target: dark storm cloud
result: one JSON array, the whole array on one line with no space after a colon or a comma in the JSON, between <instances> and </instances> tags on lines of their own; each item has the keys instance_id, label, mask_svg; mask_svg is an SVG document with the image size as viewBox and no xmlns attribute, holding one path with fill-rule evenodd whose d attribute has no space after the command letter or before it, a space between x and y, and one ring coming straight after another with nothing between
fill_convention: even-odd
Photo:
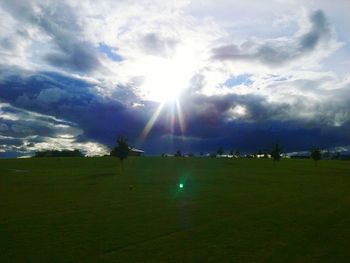
<instances>
[{"instance_id":1,"label":"dark storm cloud","mask_svg":"<svg viewBox=\"0 0 350 263\"><path fill-rule=\"evenodd\" d=\"M324 14L321 10L318 10L310 16L310 21L312 25L311 31L300 37L299 42L298 40L300 47L301 51L306 51L313 50L322 39L326 39L330 37L330 30L328 22Z\"/></svg>"},{"instance_id":2,"label":"dark storm cloud","mask_svg":"<svg viewBox=\"0 0 350 263\"><path fill-rule=\"evenodd\" d=\"M61 51L61 52L46 54L45 59L49 64L53 66L80 72L89 72L99 67L99 62L96 56L93 55L94 51L92 47L87 43L78 42L76 43L71 43L68 45L58 45Z\"/></svg>"},{"instance_id":3,"label":"dark storm cloud","mask_svg":"<svg viewBox=\"0 0 350 263\"><path fill-rule=\"evenodd\" d=\"M18 138L22 138L33 135L38 136L43 136L54 137L58 134L62 132L62 130L69 130L71 126L72 128L70 133L74 131L76 133L76 128L74 124L70 122L64 121L50 116L38 114L36 113L21 109L22 108L13 107L11 104L0 102L0 126L6 128L1 130L0 131L2 136L6 136Z\"/></svg>"},{"instance_id":4,"label":"dark storm cloud","mask_svg":"<svg viewBox=\"0 0 350 263\"><path fill-rule=\"evenodd\" d=\"M158 103L142 100L130 85L120 86L97 87L99 80L91 83L49 71L53 68L45 68L46 72L28 72L7 66L7 64L43 67L50 66L62 69L70 75L77 73L81 76L94 77L92 73L103 66L97 54L118 62L123 60L112 46L105 44L111 33L109 24L105 34L99 34L91 17L85 17L87 9L80 12L70 6L71 2L49 1L0 0L0 10L9 24L0 37L0 83L0 153L4 149L10 153L32 151L38 143L48 143L49 139L60 141L64 138L72 138L75 143L96 141L112 147L118 134L128 137L130 143L145 149L147 153L159 153L165 151L173 151L179 148L185 151L212 151L221 146L227 150L237 148L246 151L270 148L272 144L278 141L288 150L303 150L313 146L325 147L350 144L350 99L348 89L325 90L316 88L329 80L322 80L318 83L311 80L298 80L290 81L286 78L265 87L268 92L257 92L244 95L231 94L208 96L201 94L206 80L206 73L195 75L202 70L195 70L191 91L180 99L185 128L183 132L175 114L175 125L170 126L170 120L174 118L172 105L165 105L144 143L138 140L143 129L158 107ZM289 39L283 38L268 40L261 42L247 41L243 43L221 46L213 50L215 60L238 60L262 63L271 66L281 66L311 53L330 41L332 36L329 24L323 12L318 10L310 16L310 28L307 32ZM157 26L145 27L144 34L126 25L122 30L132 42L120 42L134 47L135 39L143 54L170 57L177 48L178 40L164 36L156 30ZM242 78L232 78L225 82L225 86L249 85L253 83L244 83L248 77L242 74ZM132 85L140 87L144 76L134 77L124 73ZM185 32L180 35L185 42L202 41L201 33L193 39ZM194 21L185 26L193 33L201 31L201 26ZM286 84L286 101L273 100L284 90ZM112 16L99 13L107 21L115 21ZM104 39L94 39L96 46L87 39L100 35ZM203 46L213 46L208 42L204 39ZM115 35L121 29L116 24ZM171 28L177 30L179 25L175 24ZM207 64L202 66L209 69L211 65ZM120 72L126 72L122 66ZM128 19L121 15L121 20ZM124 23L131 26L135 23ZM181 18L183 24L187 22Z\"/></svg>"},{"instance_id":5,"label":"dark storm cloud","mask_svg":"<svg viewBox=\"0 0 350 263\"><path fill-rule=\"evenodd\" d=\"M327 20L322 10L319 10L310 15L310 19L311 27L310 31L296 38L287 40L269 40L262 43L258 43L247 41L239 45L234 44L218 47L213 49L213 59L218 60L234 60L253 61L257 61L270 66L276 66L283 65L306 55L316 49L321 42L326 43L331 39L331 31Z\"/></svg>"},{"instance_id":6,"label":"dark storm cloud","mask_svg":"<svg viewBox=\"0 0 350 263\"><path fill-rule=\"evenodd\" d=\"M185 120L185 130L183 138L180 124L177 120L171 133L167 128L160 129L161 124L167 121L167 112L172 110L165 108L156 127L152 130L143 147L154 153L170 152L178 148L186 152L212 151L221 146L227 150L239 148L243 151L255 151L259 149L270 149L274 143L278 142L282 144L286 151L307 150L313 146L330 147L350 144L350 122L348 121L337 127L331 125L329 119L334 117L329 111L329 107L317 107L320 111L315 120L304 120L298 115L293 116L294 107L286 103L269 103L264 97L255 95L226 95L208 96L197 94L187 95L181 99L182 114ZM238 105L244 106L246 110L245 115L241 118L234 119L230 118L232 114L230 110ZM304 111L305 105L300 105L299 111ZM326 114L330 114L326 118L321 116ZM342 100L341 104L346 103Z\"/></svg>"},{"instance_id":7,"label":"dark storm cloud","mask_svg":"<svg viewBox=\"0 0 350 263\"><path fill-rule=\"evenodd\" d=\"M191 96L184 97L182 103L184 112L188 112L187 116L193 121L206 121L206 123L211 123L215 126L218 124L229 121L232 109L237 106L245 107L245 112L243 118L245 122L260 122L272 119L282 119L284 114L286 116L289 109L289 105L285 103L276 104L268 103L265 97L257 95L242 95L232 94L208 96L198 94L194 94Z\"/></svg>"},{"instance_id":8,"label":"dark storm cloud","mask_svg":"<svg viewBox=\"0 0 350 263\"><path fill-rule=\"evenodd\" d=\"M10 72L4 76L0 76L0 99L5 102L11 103L13 106L27 110L57 117L78 124L80 128L84 131L84 135L88 138L96 140L107 145L113 145L115 139L118 134L126 134L133 138L137 138L141 132L148 118L152 113L147 111L154 110L152 105L147 110L130 107L137 98L130 89L123 87L118 87L110 99L97 95L93 84L54 73L34 73L36 74Z\"/></svg>"},{"instance_id":9,"label":"dark storm cloud","mask_svg":"<svg viewBox=\"0 0 350 263\"><path fill-rule=\"evenodd\" d=\"M52 39L53 47L42 58L52 66L82 73L88 73L102 66L98 58L95 47L91 43L84 41L81 35L81 29L77 21L74 13L70 6L58 2L53 5L48 5L44 3L38 3L34 1L25 1L16 0L12 1L1 1L0 4L18 21L26 25L27 28L33 27L38 29ZM2 46L12 46L12 39L6 39L2 41ZM14 33L14 38L18 35Z\"/></svg>"},{"instance_id":10,"label":"dark storm cloud","mask_svg":"<svg viewBox=\"0 0 350 263\"><path fill-rule=\"evenodd\" d=\"M149 153L170 152L180 147L183 151L211 151L221 146L228 150L232 148L238 148L244 151L252 151L268 148L277 141L283 144L285 148L291 151L303 149L316 145L324 147L346 145L350 144L350 128L349 121L344 120L338 128L328 124L328 119L334 118L329 107L319 108L321 117L328 114L327 121L320 119L313 121L300 119L298 115L292 116L295 107L285 103L272 103L262 96L229 94L225 95L207 96L195 93L189 93L180 100L185 125L184 138L180 126L180 122L176 121L172 130L168 124L171 117L171 106L165 106L149 135L144 142L138 144L140 135L145 126L157 108L158 104L153 102L141 101L143 106L133 107L132 101L138 97L125 87L116 88L117 91L108 98L100 96L94 89L94 84L53 73L38 73L32 74L12 71L0 77L0 97L2 101L23 109L54 116L61 120L50 119L40 123L43 116L37 116L30 121L27 116L22 118L20 122L12 120L10 115L6 120L0 120L1 135L11 138L21 138L33 135L56 137L63 133L60 127L62 120L67 120L68 134L75 134L77 141L95 140L108 146L114 145L117 134L127 136L131 144L141 147ZM233 116L232 109L240 105L245 108L244 116ZM22 116L19 111L7 106L6 114L12 113L12 116ZM300 110L305 112L305 105L299 104ZM337 101L338 105L343 105L345 101ZM345 94L337 94L341 97L346 97ZM79 135L79 131L84 133Z\"/></svg>"},{"instance_id":11,"label":"dark storm cloud","mask_svg":"<svg viewBox=\"0 0 350 263\"><path fill-rule=\"evenodd\" d=\"M292 122L266 121L261 123L246 123L238 122L222 123L216 128L202 122L196 122L190 123L185 137L178 135L174 136L170 134L158 136L152 136L147 140L143 146L148 150L147 153L154 153L167 152L174 153L176 149L180 149L185 153L193 152L198 154L200 152L215 152L219 147L223 147L226 152L237 149L244 153L254 152L260 150L265 150L269 151L275 143L281 144L285 152L304 150L308 150L313 147L318 146L322 148L330 148L337 146L349 145L350 137L344 133L345 127L338 128L334 127L331 128L326 126L310 127L301 122ZM215 135L210 133L206 135L198 133L198 129L215 129ZM198 137L192 136L186 136L192 132L200 134ZM196 131L193 131L192 126L197 126ZM349 131L349 126L346 130Z\"/></svg>"},{"instance_id":12,"label":"dark storm cloud","mask_svg":"<svg viewBox=\"0 0 350 263\"><path fill-rule=\"evenodd\" d=\"M336 85L337 80L333 77L324 77L312 80L303 78L299 79L285 80L281 83L277 82L273 82L264 87L272 92L278 90L280 94L280 97L285 97L287 101L294 101L289 103L289 108L277 119L282 120L301 120L305 119L302 115L309 115L312 117L306 118L309 123L333 126L339 126L350 120L350 93L350 85L346 82L340 85ZM334 87L331 89L324 89L324 85Z\"/></svg>"},{"instance_id":13,"label":"dark storm cloud","mask_svg":"<svg viewBox=\"0 0 350 263\"><path fill-rule=\"evenodd\" d=\"M0 156L9 157L13 157L30 154L38 150L45 148L54 141L56 148L71 148L71 145L77 136L81 136L82 132L75 124L46 115L44 115L29 111L15 107L8 103L4 103L0 101Z\"/></svg>"}]
</instances>

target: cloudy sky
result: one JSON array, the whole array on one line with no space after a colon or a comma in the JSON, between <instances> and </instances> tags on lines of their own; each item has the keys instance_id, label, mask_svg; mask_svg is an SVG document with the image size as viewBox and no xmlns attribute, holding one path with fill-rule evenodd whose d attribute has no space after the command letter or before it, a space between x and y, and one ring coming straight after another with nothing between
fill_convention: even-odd
<instances>
[{"instance_id":1,"label":"cloudy sky","mask_svg":"<svg viewBox=\"0 0 350 263\"><path fill-rule=\"evenodd\" d=\"M349 0L317 0L312 1L292 0L243 1L237 0L182 0L176 1L140 0L100 1L0 0L0 156L21 156L45 149L80 149L90 155L103 154L113 145L118 135L126 136L132 145L146 150L149 155L180 149L185 152L213 151L222 146L225 150L236 149L246 152L269 148L276 142L281 143L285 151L307 150L314 145L326 148L350 146L350 31Z\"/></svg>"}]
</instances>

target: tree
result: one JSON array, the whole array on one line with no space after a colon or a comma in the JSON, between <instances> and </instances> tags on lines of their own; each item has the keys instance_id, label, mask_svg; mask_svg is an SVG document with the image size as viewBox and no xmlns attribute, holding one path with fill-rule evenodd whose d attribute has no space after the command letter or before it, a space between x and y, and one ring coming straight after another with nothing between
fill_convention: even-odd
<instances>
[{"instance_id":1,"label":"tree","mask_svg":"<svg viewBox=\"0 0 350 263\"><path fill-rule=\"evenodd\" d=\"M238 159L240 156L240 151L237 149L235 152L235 155Z\"/></svg>"},{"instance_id":2,"label":"tree","mask_svg":"<svg viewBox=\"0 0 350 263\"><path fill-rule=\"evenodd\" d=\"M127 141L127 139L121 136L119 136L117 140L117 146L111 151L111 155L113 156L117 156L119 158L123 166L123 160L127 158L129 151L129 147Z\"/></svg>"},{"instance_id":3,"label":"tree","mask_svg":"<svg viewBox=\"0 0 350 263\"><path fill-rule=\"evenodd\" d=\"M36 152L34 157L84 157L83 153L79 150L77 149L73 150L48 150Z\"/></svg>"},{"instance_id":4,"label":"tree","mask_svg":"<svg viewBox=\"0 0 350 263\"><path fill-rule=\"evenodd\" d=\"M332 159L340 159L341 155L340 152L336 152L335 154L334 152Z\"/></svg>"},{"instance_id":5,"label":"tree","mask_svg":"<svg viewBox=\"0 0 350 263\"><path fill-rule=\"evenodd\" d=\"M282 149L278 143L276 143L271 152L271 156L274 162L279 161L281 159L281 155Z\"/></svg>"},{"instance_id":6,"label":"tree","mask_svg":"<svg viewBox=\"0 0 350 263\"><path fill-rule=\"evenodd\" d=\"M311 158L315 161L315 165L317 165L317 163L321 158L322 157L321 150L317 147L312 149L311 150L311 155L310 153Z\"/></svg>"},{"instance_id":7,"label":"tree","mask_svg":"<svg viewBox=\"0 0 350 263\"><path fill-rule=\"evenodd\" d=\"M219 147L217 151L218 156L219 155L223 155L224 153L224 151L222 147Z\"/></svg>"},{"instance_id":8,"label":"tree","mask_svg":"<svg viewBox=\"0 0 350 263\"><path fill-rule=\"evenodd\" d=\"M175 157L181 157L182 155L181 150L178 149L175 154Z\"/></svg>"},{"instance_id":9,"label":"tree","mask_svg":"<svg viewBox=\"0 0 350 263\"><path fill-rule=\"evenodd\" d=\"M322 159L330 159L330 154L329 150L326 150L322 155Z\"/></svg>"}]
</instances>

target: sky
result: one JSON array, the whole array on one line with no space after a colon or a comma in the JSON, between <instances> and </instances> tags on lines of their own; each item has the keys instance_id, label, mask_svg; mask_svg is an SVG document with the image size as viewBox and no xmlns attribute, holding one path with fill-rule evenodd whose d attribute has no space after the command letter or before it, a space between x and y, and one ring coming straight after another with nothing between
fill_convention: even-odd
<instances>
[{"instance_id":1,"label":"sky","mask_svg":"<svg viewBox=\"0 0 350 263\"><path fill-rule=\"evenodd\" d=\"M326 149L350 149L350 17L348 13L350 2L346 0L287 0L247 1L233 0L181 0L177 1L149 0L90 1L12 0L0 0L0 157L28 156L37 151L52 149L79 149L89 156L107 154L115 144L118 136L126 136L130 145L145 150L147 154L173 153L178 149L185 153L212 152L219 148L249 152L269 149L276 143L281 144L284 151L304 151L316 146Z\"/></svg>"}]
</instances>

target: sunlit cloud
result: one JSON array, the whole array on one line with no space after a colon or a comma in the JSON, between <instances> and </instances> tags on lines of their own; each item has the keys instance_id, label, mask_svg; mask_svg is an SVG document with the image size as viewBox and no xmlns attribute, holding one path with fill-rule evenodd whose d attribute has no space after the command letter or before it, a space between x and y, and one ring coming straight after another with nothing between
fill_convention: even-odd
<instances>
[{"instance_id":1,"label":"sunlit cloud","mask_svg":"<svg viewBox=\"0 0 350 263\"><path fill-rule=\"evenodd\" d=\"M318 127L326 132L334 128L347 130L350 119L349 109L350 93L348 62L350 57L350 29L344 25L350 24L347 1L279 1L271 0L260 2L250 0L244 1L205 0L181 1L50 1L0 1L0 101L8 104L1 104L0 136L11 136L10 132L27 136L38 132L35 127L23 125L23 116L32 123L43 120L45 129L40 130L40 136L51 138L51 131L56 130L55 137L68 147L79 146L89 142L112 146L118 134L125 134L131 143L141 142L146 147L149 140L170 133L176 146L181 141L188 143L187 138L210 139L214 145L215 136L224 140L237 131L236 125L253 125L255 130L269 122L295 123L301 127ZM55 146L50 139L24 148L29 149ZM12 140L13 149L20 150L23 145L17 140ZM4 110L14 106L24 112Z\"/></svg>"},{"instance_id":2,"label":"sunlit cloud","mask_svg":"<svg viewBox=\"0 0 350 263\"><path fill-rule=\"evenodd\" d=\"M24 110L11 106L5 103L0 103L0 133L0 152L16 152L20 155L24 155L30 153L33 155L36 151L49 150L67 150L80 149L84 154L91 155L102 155L107 153L108 149L104 146L96 142L83 141L79 141L78 137L82 135L83 132L73 123L67 122L51 116ZM7 112L10 112L16 116L16 118L7 118Z\"/></svg>"}]
</instances>

